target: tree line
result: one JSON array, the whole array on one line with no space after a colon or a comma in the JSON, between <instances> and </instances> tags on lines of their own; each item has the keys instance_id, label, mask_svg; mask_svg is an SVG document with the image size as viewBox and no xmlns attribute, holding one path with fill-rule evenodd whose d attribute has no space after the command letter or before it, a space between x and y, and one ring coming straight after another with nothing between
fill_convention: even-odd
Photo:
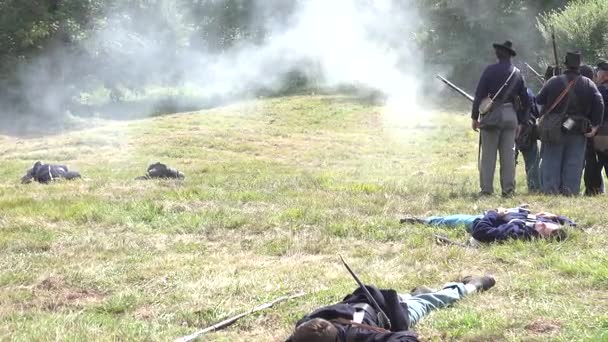
<instances>
[{"instance_id":1,"label":"tree line","mask_svg":"<svg viewBox=\"0 0 608 342\"><path fill-rule=\"evenodd\" d=\"M127 28L134 33L134 42L138 33L154 32L155 40L169 52L187 48L195 48L220 54L238 44L262 42L267 37L268 20L288 21L298 1L267 0L263 2L244 0L87 0L0 0L0 81L5 89L18 89L20 80L16 75L40 56L83 56L91 62L80 65L72 65L69 70L54 70L51 57L49 68L53 70L49 78L81 77L96 59L108 58L112 45L91 40L98 32L116 24ZM448 68L456 81L467 86L473 85L481 70L492 58L490 44L495 41L513 40L520 58L538 67L553 63L550 45L550 32L554 29L561 50L580 50L588 63L594 63L597 59L608 55L608 0L469 0L415 0L414 3L424 20L412 37L424 55L427 63ZM18 103L20 96L18 90L11 94L6 90L3 95ZM116 42L121 49L127 49L132 42ZM144 19L151 17L163 19L152 21ZM126 13L120 17L115 13Z\"/></svg>"}]
</instances>

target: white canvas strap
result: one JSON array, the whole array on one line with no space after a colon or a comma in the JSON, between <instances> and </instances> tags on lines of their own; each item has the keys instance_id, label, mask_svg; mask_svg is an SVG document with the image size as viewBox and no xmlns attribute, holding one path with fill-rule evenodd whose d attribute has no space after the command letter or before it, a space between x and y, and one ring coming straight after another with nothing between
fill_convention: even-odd
<instances>
[{"instance_id":1,"label":"white canvas strap","mask_svg":"<svg viewBox=\"0 0 608 342\"><path fill-rule=\"evenodd\" d=\"M502 86L494 96L491 100L492 100L493 103L495 100L502 91L512 78L518 69L517 69L514 65L513 70L505 82Z\"/></svg>"}]
</instances>

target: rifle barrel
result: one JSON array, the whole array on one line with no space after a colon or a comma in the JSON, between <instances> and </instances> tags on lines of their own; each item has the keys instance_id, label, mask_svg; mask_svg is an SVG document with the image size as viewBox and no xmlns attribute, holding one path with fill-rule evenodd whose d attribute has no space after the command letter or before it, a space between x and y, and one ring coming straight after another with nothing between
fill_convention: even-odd
<instances>
[{"instance_id":1,"label":"rifle barrel","mask_svg":"<svg viewBox=\"0 0 608 342\"><path fill-rule=\"evenodd\" d=\"M437 74L436 77L441 80L441 81L460 94L464 97L468 99L470 102L474 102L474 97L470 95L466 92L455 85L448 80L441 76Z\"/></svg>"},{"instance_id":2,"label":"rifle barrel","mask_svg":"<svg viewBox=\"0 0 608 342\"><path fill-rule=\"evenodd\" d=\"M527 63L524 63L527 68L535 75L541 84L544 84L545 80L543 76L539 73L531 66Z\"/></svg>"},{"instance_id":3,"label":"rifle barrel","mask_svg":"<svg viewBox=\"0 0 608 342\"><path fill-rule=\"evenodd\" d=\"M556 39L555 34L555 30L553 26L552 29L552 34L551 32L552 39L553 51L555 62L555 67L558 68L559 68L559 59L557 49Z\"/></svg>"}]
</instances>

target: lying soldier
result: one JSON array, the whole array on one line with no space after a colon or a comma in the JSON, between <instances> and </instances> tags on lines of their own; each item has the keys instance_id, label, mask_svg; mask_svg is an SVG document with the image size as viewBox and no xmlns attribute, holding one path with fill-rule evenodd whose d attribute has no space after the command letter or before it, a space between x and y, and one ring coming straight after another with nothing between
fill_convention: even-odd
<instances>
[{"instance_id":1,"label":"lying soldier","mask_svg":"<svg viewBox=\"0 0 608 342\"><path fill-rule=\"evenodd\" d=\"M528 210L524 208L515 208L511 209L497 208L499 209L487 211L484 215L472 215L460 214L440 217L436 216L425 218L408 217L401 219L401 223L420 223L434 226L455 227L464 226L476 241L483 242L505 241L509 239L530 240L534 238L541 238L554 239L558 241L567 239L567 234L562 225L576 226L576 224L565 216L559 216L551 213L541 212L534 215Z\"/></svg>"},{"instance_id":2,"label":"lying soldier","mask_svg":"<svg viewBox=\"0 0 608 342\"><path fill-rule=\"evenodd\" d=\"M156 178L168 178L183 179L185 178L184 174L177 170L176 169L167 167L167 165L158 162L150 165L147 170L147 174L145 176L137 177L136 180L146 180Z\"/></svg>"},{"instance_id":3,"label":"lying soldier","mask_svg":"<svg viewBox=\"0 0 608 342\"><path fill-rule=\"evenodd\" d=\"M78 178L82 178L81 177L80 173L73 171L68 170L67 166L63 165L47 164L43 164L39 161L37 161L32 168L27 171L25 175L21 179L21 184L28 184L33 180L45 184L58 179L65 179L70 180Z\"/></svg>"},{"instance_id":4,"label":"lying soldier","mask_svg":"<svg viewBox=\"0 0 608 342\"><path fill-rule=\"evenodd\" d=\"M415 290L412 294L400 295L394 290L381 290L372 286L366 286L390 321L390 328L382 326L378 314L360 287L338 304L323 307L306 316L297 322L295 331L285 342L411 342L418 341L416 333L410 330L419 321L432 310L448 306L469 294L490 289L496 284L493 277L467 277L460 282L445 284L442 290L437 291L423 287Z\"/></svg>"}]
</instances>

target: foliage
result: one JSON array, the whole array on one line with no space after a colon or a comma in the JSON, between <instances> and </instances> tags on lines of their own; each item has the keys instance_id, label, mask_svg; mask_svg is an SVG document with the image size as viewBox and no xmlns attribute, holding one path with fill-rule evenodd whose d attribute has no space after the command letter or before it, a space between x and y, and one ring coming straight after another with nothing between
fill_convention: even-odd
<instances>
[{"instance_id":1,"label":"foliage","mask_svg":"<svg viewBox=\"0 0 608 342\"><path fill-rule=\"evenodd\" d=\"M0 5L0 84L12 91L13 98L27 97L14 86L21 82L16 71L38 63L37 57L44 56L49 60L48 82L56 83L58 87L72 90L56 101L61 103L71 101L83 87L106 87L111 97L120 98L122 91L117 84L132 90L144 86L157 76L131 62L125 67L124 60L138 60L139 56L124 57L131 53L130 47L136 46L143 40L177 57L182 53L187 54L190 48L220 55L239 44L259 44L270 38L268 34L272 28L281 27L293 19L294 10L301 1L194 0L160 1L130 0L1 0ZM573 1L566 7L567 0L514 0L498 1L476 0L422 0L412 2L420 13L420 25L413 36L425 57L426 67L445 68L457 82L467 89L472 89L483 67L494 59L491 42L513 40L519 59L541 68L551 54L549 46L546 42L548 26L555 26L561 46L580 49L593 59L606 54L606 1ZM59 59L77 55L78 64L59 70L51 66L60 64ZM412 11L411 2L401 2L401 11ZM163 80L177 78L177 72L166 72ZM171 65L159 65L158 70L169 70ZM95 40L96 35L104 35L108 40ZM120 29L130 30L126 36Z\"/></svg>"},{"instance_id":2,"label":"foliage","mask_svg":"<svg viewBox=\"0 0 608 342\"><path fill-rule=\"evenodd\" d=\"M573 0L566 7L560 10L553 10L540 16L538 20L538 27L544 38L550 42L552 29L554 29L559 46L561 54L565 55L566 50L573 51L581 51L585 60L589 63L593 64L600 58L608 58L608 2L604 0Z\"/></svg>"}]
</instances>

